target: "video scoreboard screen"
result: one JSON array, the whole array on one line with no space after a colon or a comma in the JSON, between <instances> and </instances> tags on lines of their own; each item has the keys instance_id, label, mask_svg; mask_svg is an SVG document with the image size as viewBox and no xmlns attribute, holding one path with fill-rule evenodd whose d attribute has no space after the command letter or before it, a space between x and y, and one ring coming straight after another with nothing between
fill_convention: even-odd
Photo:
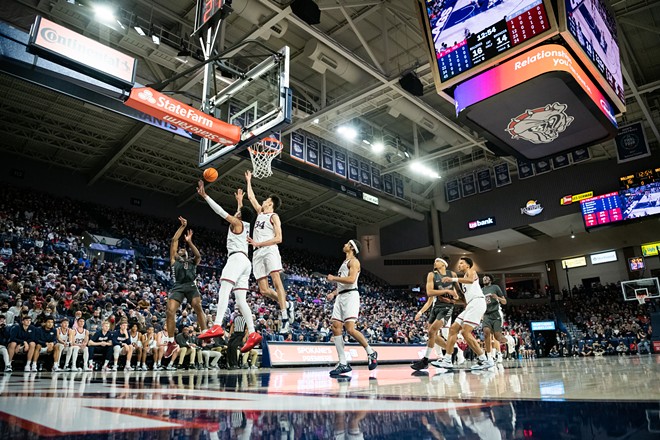
<instances>
[{"instance_id":1,"label":"video scoreboard screen","mask_svg":"<svg viewBox=\"0 0 660 440\"><path fill-rule=\"evenodd\" d=\"M632 188L646 185L650 183L656 182L660 182L660 168L656 168L635 172L635 173L620 177L620 183L621 189L628 189Z\"/></svg>"},{"instance_id":2,"label":"video scoreboard screen","mask_svg":"<svg viewBox=\"0 0 660 440\"><path fill-rule=\"evenodd\" d=\"M625 106L625 99L619 47L615 21L613 15L608 11L604 0L564 0L566 11L566 28L589 60L595 67L618 100L617 107Z\"/></svg>"},{"instance_id":3,"label":"video scoreboard screen","mask_svg":"<svg viewBox=\"0 0 660 440\"><path fill-rule=\"evenodd\" d=\"M501 0L425 0L424 19L428 28L438 69L439 78L442 83L455 79L460 75L486 63L552 28L543 0L523 0L519 2L512 2Z\"/></svg>"},{"instance_id":4,"label":"video scoreboard screen","mask_svg":"<svg viewBox=\"0 0 660 440\"><path fill-rule=\"evenodd\" d=\"M618 192L614 192L605 194L580 201L580 205L583 218L586 228L591 228L600 225L619 222L623 220L623 214L620 197Z\"/></svg>"}]
</instances>

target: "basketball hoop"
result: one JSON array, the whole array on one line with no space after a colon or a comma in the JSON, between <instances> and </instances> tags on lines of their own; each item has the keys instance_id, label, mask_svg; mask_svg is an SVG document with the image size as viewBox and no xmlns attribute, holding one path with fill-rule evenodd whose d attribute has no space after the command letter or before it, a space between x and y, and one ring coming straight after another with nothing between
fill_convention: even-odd
<instances>
[{"instance_id":1,"label":"basketball hoop","mask_svg":"<svg viewBox=\"0 0 660 440\"><path fill-rule=\"evenodd\" d=\"M256 143L251 147L248 148L253 166L253 176L259 179L272 176L271 161L280 154L283 148L283 143L273 137L267 137Z\"/></svg>"},{"instance_id":2,"label":"basketball hoop","mask_svg":"<svg viewBox=\"0 0 660 440\"><path fill-rule=\"evenodd\" d=\"M647 294L637 294L636 297L640 305L643 305L645 302L648 296Z\"/></svg>"}]
</instances>

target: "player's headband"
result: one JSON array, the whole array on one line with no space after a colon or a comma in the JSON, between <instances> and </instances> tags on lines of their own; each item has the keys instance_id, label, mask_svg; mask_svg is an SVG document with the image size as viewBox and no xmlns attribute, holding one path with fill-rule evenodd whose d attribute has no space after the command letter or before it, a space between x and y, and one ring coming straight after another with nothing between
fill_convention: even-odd
<instances>
[{"instance_id":1,"label":"player's headband","mask_svg":"<svg viewBox=\"0 0 660 440\"><path fill-rule=\"evenodd\" d=\"M349 240L349 245L350 243L354 251L355 255L359 254L359 250L354 240L350 239L352 240Z\"/></svg>"},{"instance_id":2,"label":"player's headband","mask_svg":"<svg viewBox=\"0 0 660 440\"><path fill-rule=\"evenodd\" d=\"M445 265L447 267L448 267L448 263L443 259L439 257L434 260L437 261L438 261Z\"/></svg>"}]
</instances>

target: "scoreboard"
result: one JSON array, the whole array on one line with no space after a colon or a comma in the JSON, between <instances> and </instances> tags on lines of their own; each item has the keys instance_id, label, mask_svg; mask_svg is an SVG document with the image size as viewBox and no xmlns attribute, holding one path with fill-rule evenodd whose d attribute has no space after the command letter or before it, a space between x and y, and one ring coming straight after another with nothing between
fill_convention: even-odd
<instances>
[{"instance_id":1,"label":"scoreboard","mask_svg":"<svg viewBox=\"0 0 660 440\"><path fill-rule=\"evenodd\" d=\"M621 189L628 189L637 187L645 185L651 183L656 182L660 182L660 168L654 168L636 172L635 173L620 177L620 185Z\"/></svg>"},{"instance_id":2,"label":"scoreboard","mask_svg":"<svg viewBox=\"0 0 660 440\"><path fill-rule=\"evenodd\" d=\"M601 225L623 221L623 216L621 200L617 191L609 193L583 200L580 203L584 223L587 229Z\"/></svg>"},{"instance_id":3,"label":"scoreboard","mask_svg":"<svg viewBox=\"0 0 660 440\"><path fill-rule=\"evenodd\" d=\"M481 65L485 68L492 64L488 62L524 43L548 31L553 27L550 21L544 0L520 0L513 8L509 2L499 0L424 0L425 7L422 8L423 21L427 30L427 39L432 47L437 63L437 71L440 81L448 86L450 80L459 80L461 75Z\"/></svg>"}]
</instances>

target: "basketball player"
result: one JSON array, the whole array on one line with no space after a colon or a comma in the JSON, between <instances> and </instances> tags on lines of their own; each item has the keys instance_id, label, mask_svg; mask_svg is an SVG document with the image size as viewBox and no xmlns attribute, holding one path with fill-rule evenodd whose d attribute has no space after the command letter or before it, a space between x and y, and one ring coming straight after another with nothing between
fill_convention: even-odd
<instances>
[{"instance_id":1,"label":"basketball player","mask_svg":"<svg viewBox=\"0 0 660 440\"><path fill-rule=\"evenodd\" d=\"M69 330L71 344L68 351L64 371L82 371L76 367L78 355L81 351L83 355L83 364L85 371L92 371L93 368L89 365L89 351L88 347L89 339L89 332L84 327L85 318L79 317L76 323L76 327Z\"/></svg>"},{"instance_id":2,"label":"basketball player","mask_svg":"<svg viewBox=\"0 0 660 440\"><path fill-rule=\"evenodd\" d=\"M186 248L179 249L179 240L187 225L187 220L179 216L180 226L172 239L170 247L170 261L175 284L169 294L167 303L166 322L168 337L168 344L164 354L164 358L169 358L174 352L177 345L174 339L176 326L175 319L177 311L185 298L192 306L195 312L200 330L206 330L206 318L201 305L201 295L195 283L196 273L196 268L201 260L201 255L192 241L193 230L188 230L185 239L193 254L194 258L190 260Z\"/></svg>"},{"instance_id":3,"label":"basketball player","mask_svg":"<svg viewBox=\"0 0 660 440\"><path fill-rule=\"evenodd\" d=\"M333 309L332 318L332 325L333 337L339 358L339 362L335 369L330 372L330 376L336 377L353 370L347 362L344 350L343 329L363 346L367 353L369 371L377 368L377 352L370 346L362 333L354 327L359 313L360 301L358 287L358 279L361 265L357 257L360 251L359 241L351 239L344 245L342 250L346 257L339 270L338 276L332 275L327 276L328 281L337 283L337 288L326 297L329 301L336 297Z\"/></svg>"},{"instance_id":4,"label":"basketball player","mask_svg":"<svg viewBox=\"0 0 660 440\"><path fill-rule=\"evenodd\" d=\"M277 195L272 194L260 204L255 197L251 184L252 172L246 171L245 176L247 184L247 196L257 214L253 237L248 237L248 243L254 247L253 260L253 274L258 283L259 289L261 294L277 302L280 308L282 325L281 333L289 333L289 320L295 319L293 302L287 303L286 293L284 289L280 275L282 267L278 244L282 242L282 233L280 217L275 213L281 205L281 200ZM273 282L274 290L269 287L268 280L269 274Z\"/></svg>"},{"instance_id":5,"label":"basketball player","mask_svg":"<svg viewBox=\"0 0 660 440\"><path fill-rule=\"evenodd\" d=\"M487 308L483 318L484 342L484 346L487 357L495 361L501 362L502 356L500 352L501 348L501 344L506 344L506 339L502 334L503 314L500 306L507 303L506 297L498 285L492 285L493 276L486 274L482 277L483 286L482 290L485 296Z\"/></svg>"},{"instance_id":6,"label":"basketball player","mask_svg":"<svg viewBox=\"0 0 660 440\"><path fill-rule=\"evenodd\" d=\"M447 341L447 352L443 360L437 364L438 367L448 369L453 368L451 357L456 340L460 331L469 346L478 357L477 364L473 365L472 369L477 370L489 368L494 365L486 356L472 332L480 323L486 310L486 303L484 295L479 284L478 274L473 268L473 260L468 257L461 257L458 264L458 270L464 274L462 278L452 277L443 277L442 282L457 282L461 283L461 287L465 298L466 306L456 319L450 328L449 335Z\"/></svg>"},{"instance_id":7,"label":"basketball player","mask_svg":"<svg viewBox=\"0 0 660 440\"><path fill-rule=\"evenodd\" d=\"M243 206L244 192L239 188L235 194L237 205L237 211L233 216L228 213L210 197L206 194L203 182L200 180L198 184L198 192L213 210L230 224L227 236L227 248L228 258L221 275L221 283L218 295L218 303L214 325L209 329L201 333L197 338L204 339L224 336L222 324L228 305L230 294L234 292L237 306L245 319L248 331L248 337L240 351L249 351L262 340L262 336L256 332L253 319L252 312L247 302L246 297L249 286L249 277L252 267L248 255L248 244L251 221L255 218L254 211L248 207Z\"/></svg>"},{"instance_id":8,"label":"basketball player","mask_svg":"<svg viewBox=\"0 0 660 440\"><path fill-rule=\"evenodd\" d=\"M452 278L456 277L455 273L451 271L447 271L448 262L442 258L435 258L433 271L428 273L427 277L426 288L427 295L429 299L422 309L414 316L417 321L425 311L431 308L428 320L429 324L427 348L424 357L410 365L413 370L420 370L428 368L430 354L436 345L446 350L446 341L438 332L445 327L449 328L452 316L455 300L459 299L457 284L451 281L447 282L443 282L443 278L448 276Z\"/></svg>"}]
</instances>

